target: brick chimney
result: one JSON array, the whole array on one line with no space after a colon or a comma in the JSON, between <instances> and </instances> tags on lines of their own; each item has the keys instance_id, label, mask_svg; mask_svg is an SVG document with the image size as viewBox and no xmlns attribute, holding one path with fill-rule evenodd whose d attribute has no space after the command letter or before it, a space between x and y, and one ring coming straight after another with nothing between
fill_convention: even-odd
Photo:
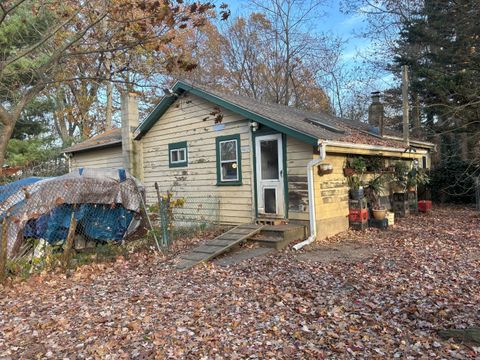
<instances>
[{"instance_id":1,"label":"brick chimney","mask_svg":"<svg viewBox=\"0 0 480 360\"><path fill-rule=\"evenodd\" d=\"M379 91L376 91L371 93L372 102L371 103L368 110L368 124L379 129L379 134L383 137L384 123L384 106L380 99L381 95Z\"/></svg>"},{"instance_id":2,"label":"brick chimney","mask_svg":"<svg viewBox=\"0 0 480 360\"><path fill-rule=\"evenodd\" d=\"M139 123L139 114L138 109L137 94L130 92L122 92L121 97L121 124L122 146L123 167L134 176L141 179L142 177L142 163L141 144L134 140L133 134Z\"/></svg>"}]
</instances>

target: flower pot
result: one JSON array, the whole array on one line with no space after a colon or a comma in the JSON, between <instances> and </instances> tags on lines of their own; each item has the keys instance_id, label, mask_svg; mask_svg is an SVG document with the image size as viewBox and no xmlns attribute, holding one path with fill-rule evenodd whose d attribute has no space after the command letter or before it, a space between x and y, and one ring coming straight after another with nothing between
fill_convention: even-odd
<instances>
[{"instance_id":1,"label":"flower pot","mask_svg":"<svg viewBox=\"0 0 480 360\"><path fill-rule=\"evenodd\" d=\"M323 175L330 174L333 172L333 168L332 164L320 164L317 169L318 169L317 171L318 175Z\"/></svg>"},{"instance_id":2,"label":"flower pot","mask_svg":"<svg viewBox=\"0 0 480 360\"><path fill-rule=\"evenodd\" d=\"M405 192L405 190L404 186L401 185L397 183L393 184L392 188L394 193L401 193Z\"/></svg>"},{"instance_id":3,"label":"flower pot","mask_svg":"<svg viewBox=\"0 0 480 360\"><path fill-rule=\"evenodd\" d=\"M412 186L408 187L408 192L416 192L416 187L415 186Z\"/></svg>"},{"instance_id":4,"label":"flower pot","mask_svg":"<svg viewBox=\"0 0 480 360\"><path fill-rule=\"evenodd\" d=\"M343 171L344 172L344 176L348 177L354 175L355 173L354 169L352 168L344 168Z\"/></svg>"},{"instance_id":5,"label":"flower pot","mask_svg":"<svg viewBox=\"0 0 480 360\"><path fill-rule=\"evenodd\" d=\"M360 188L356 190L350 189L350 195L351 199L355 200L359 200L363 198L364 196L364 189L362 188Z\"/></svg>"},{"instance_id":6,"label":"flower pot","mask_svg":"<svg viewBox=\"0 0 480 360\"><path fill-rule=\"evenodd\" d=\"M386 215L386 209L373 209L372 212L373 216L375 220L381 220L385 219Z\"/></svg>"}]
</instances>

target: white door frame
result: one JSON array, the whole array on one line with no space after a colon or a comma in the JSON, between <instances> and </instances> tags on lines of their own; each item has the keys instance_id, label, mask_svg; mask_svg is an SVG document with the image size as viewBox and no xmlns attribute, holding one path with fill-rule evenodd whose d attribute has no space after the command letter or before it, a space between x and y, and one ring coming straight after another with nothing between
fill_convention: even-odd
<instances>
[{"instance_id":1,"label":"white door frame","mask_svg":"<svg viewBox=\"0 0 480 360\"><path fill-rule=\"evenodd\" d=\"M269 135L255 136L256 170L257 203L258 209L258 215L278 217L282 218L285 217L285 203L284 182L283 151L282 134L271 134ZM262 170L261 142L267 140L277 140L278 166L278 179L262 179ZM275 213L265 213L265 203L264 190L267 189L275 189L276 209Z\"/></svg>"}]
</instances>

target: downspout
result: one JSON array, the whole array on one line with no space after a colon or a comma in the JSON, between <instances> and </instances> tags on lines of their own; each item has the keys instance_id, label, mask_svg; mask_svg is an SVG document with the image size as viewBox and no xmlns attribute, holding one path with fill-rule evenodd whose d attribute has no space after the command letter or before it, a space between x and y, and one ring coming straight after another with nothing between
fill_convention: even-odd
<instances>
[{"instance_id":1,"label":"downspout","mask_svg":"<svg viewBox=\"0 0 480 360\"><path fill-rule=\"evenodd\" d=\"M309 196L309 213L310 235L306 240L295 245L293 247L296 251L307 245L315 241L317 233L316 220L315 208L314 177L314 167L324 160L326 156L326 145L321 141L318 146L319 152L319 157L308 162L307 167L308 194Z\"/></svg>"}]
</instances>

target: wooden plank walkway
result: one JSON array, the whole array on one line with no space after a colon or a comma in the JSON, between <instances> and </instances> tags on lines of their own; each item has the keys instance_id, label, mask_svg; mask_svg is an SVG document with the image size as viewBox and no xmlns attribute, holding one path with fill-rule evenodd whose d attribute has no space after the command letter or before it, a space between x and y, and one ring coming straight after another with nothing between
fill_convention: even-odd
<instances>
[{"instance_id":1,"label":"wooden plank walkway","mask_svg":"<svg viewBox=\"0 0 480 360\"><path fill-rule=\"evenodd\" d=\"M200 245L188 252L179 256L179 261L175 267L179 270L184 270L189 269L202 262L205 262L227 251L236 245L246 240L259 232L265 225L251 224L249 223L240 225L224 233L219 236Z\"/></svg>"}]
</instances>

